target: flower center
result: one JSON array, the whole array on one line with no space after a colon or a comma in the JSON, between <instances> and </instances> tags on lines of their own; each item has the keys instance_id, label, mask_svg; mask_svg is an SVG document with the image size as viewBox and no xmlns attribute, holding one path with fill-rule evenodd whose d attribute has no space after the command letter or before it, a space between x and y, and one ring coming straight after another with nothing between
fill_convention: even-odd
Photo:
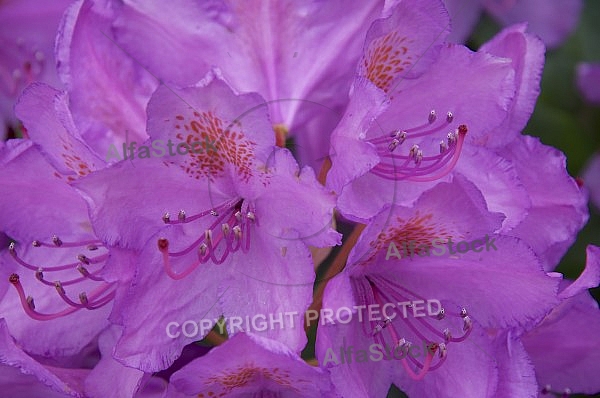
<instances>
[{"instance_id":1,"label":"flower center","mask_svg":"<svg viewBox=\"0 0 600 398\"><path fill-rule=\"evenodd\" d=\"M252 175L252 167L254 163L254 150L256 143L247 139L241 129L240 121L234 121L230 123L225 122L210 112L200 112L194 111L192 120L187 121L183 115L177 115L175 127L177 131L176 137L186 143L192 150L188 151L189 155L180 167L187 173L198 180L205 177L212 181L225 173L226 165L233 166L237 173L244 181L248 181Z\"/></svg>"}]
</instances>

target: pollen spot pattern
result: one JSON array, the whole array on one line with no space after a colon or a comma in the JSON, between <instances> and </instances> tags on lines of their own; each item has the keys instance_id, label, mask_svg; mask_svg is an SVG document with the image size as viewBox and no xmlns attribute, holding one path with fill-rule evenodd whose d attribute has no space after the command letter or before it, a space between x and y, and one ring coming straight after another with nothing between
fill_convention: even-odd
<instances>
[{"instance_id":1,"label":"pollen spot pattern","mask_svg":"<svg viewBox=\"0 0 600 398\"><path fill-rule=\"evenodd\" d=\"M409 68L413 61L413 56L410 54L408 45L413 42L405 37L399 36L398 32L394 31L382 37L376 38L370 43L361 63L362 67L362 75L366 77L375 85L386 93L390 90L392 83L399 73Z\"/></svg>"},{"instance_id":2,"label":"pollen spot pattern","mask_svg":"<svg viewBox=\"0 0 600 398\"><path fill-rule=\"evenodd\" d=\"M376 253L383 249L386 251L390 243L399 244L403 242L414 242L415 247L423 246L432 247L432 242L437 239L446 242L454 236L444 227L433 222L433 214L428 214L422 215L418 212L413 216L407 220L397 217L395 224L379 234L375 241L370 242L370 246L375 249Z\"/></svg>"},{"instance_id":3,"label":"pollen spot pattern","mask_svg":"<svg viewBox=\"0 0 600 398\"><path fill-rule=\"evenodd\" d=\"M93 166L91 167L87 162L77 155L71 143L66 141L61 138L63 151L60 155L63 159L65 166L73 171L77 176L67 176L67 180L71 182L80 177L82 177L91 173ZM53 174L59 178L63 178L57 171Z\"/></svg>"},{"instance_id":4,"label":"pollen spot pattern","mask_svg":"<svg viewBox=\"0 0 600 398\"><path fill-rule=\"evenodd\" d=\"M264 385L267 390L269 382L273 382L287 390L299 393L300 389L296 386L299 382L310 383L310 380L291 380L289 371L284 369L260 367L252 364L247 364L236 369L224 372L218 376L213 376L206 379L206 385L212 385L217 384L221 386L215 391L211 390L196 394L198 398L224 397L231 393L234 389L246 386L250 383L254 386Z\"/></svg>"},{"instance_id":5,"label":"pollen spot pattern","mask_svg":"<svg viewBox=\"0 0 600 398\"><path fill-rule=\"evenodd\" d=\"M192 149L188 154L181 167L187 174L197 179L206 178L212 181L225 173L227 165L233 166L240 178L244 181L248 181L253 176L254 152L256 143L246 138L241 129L241 123L237 121L231 122L225 122L210 111L206 112L200 112L194 111L192 120L187 121L183 115L177 115L175 129L177 130L176 137L189 145Z\"/></svg>"}]
</instances>

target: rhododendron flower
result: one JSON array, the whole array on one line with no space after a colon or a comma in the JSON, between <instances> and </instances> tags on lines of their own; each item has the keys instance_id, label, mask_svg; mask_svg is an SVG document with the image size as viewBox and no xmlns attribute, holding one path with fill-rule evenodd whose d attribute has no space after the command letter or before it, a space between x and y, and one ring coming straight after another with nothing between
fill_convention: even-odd
<instances>
[{"instance_id":1,"label":"rhododendron flower","mask_svg":"<svg viewBox=\"0 0 600 398\"><path fill-rule=\"evenodd\" d=\"M582 1L474 0L435 0L171 1L168 7L146 0L76 0L37 7L44 20L32 28L31 2L0 1L0 22L11 15L0 37L5 55L0 64L0 90L17 100L14 113L24 138L0 142L0 285L0 390L11 396L110 397L386 397L393 384L411 397L529 397L598 391L600 385L594 373L599 345L600 311L587 290L600 284L600 249L590 245L585 271L574 282L553 271L588 219L587 197L596 198L597 161L592 160L580 181L568 175L564 154L523 133L539 96L546 48L562 41L577 21ZM484 8L503 24L515 21L474 52L460 43ZM587 64L578 68L584 98L592 99L594 68ZM41 33L53 30L52 40L37 41ZM67 9L58 23L59 5Z\"/></svg>"},{"instance_id":2,"label":"rhododendron flower","mask_svg":"<svg viewBox=\"0 0 600 398\"><path fill-rule=\"evenodd\" d=\"M558 47L576 28L583 5L583 0L558 0L554 1L534 0L444 0L452 18L452 33L449 39L456 42L464 42L474 28L483 10L487 11L495 20L505 26L517 23L527 22L529 31L540 36L548 47Z\"/></svg>"},{"instance_id":3,"label":"rhododendron flower","mask_svg":"<svg viewBox=\"0 0 600 398\"><path fill-rule=\"evenodd\" d=\"M241 317L290 311L302 314L310 302L314 272L308 245L320 247L339 243L339 234L330 228L334 198L318 184L311 168L299 169L290 153L277 147L263 100L255 94L235 95L225 83L208 76L204 86L177 90L161 87L154 93L148 108L150 141L179 141L182 146L200 141L203 150L165 158L145 158L123 161L113 167L91 174L76 184L89 198L95 227L100 236L111 244L142 251L131 292L115 309L117 315L112 319L124 326L123 336L117 345L116 355L127 364L146 370L160 370L171 364L185 345L206 335L207 329L191 336L187 332L174 339L166 333L168 323L209 320L213 326L220 317ZM263 331L267 336L278 339L298 351L306 344L303 329L299 327ZM153 308L157 311L140 312L138 308ZM236 332L228 323L227 332Z\"/></svg>"},{"instance_id":4,"label":"rhododendron flower","mask_svg":"<svg viewBox=\"0 0 600 398\"><path fill-rule=\"evenodd\" d=\"M430 349L419 357L377 358L373 361L328 364L334 383L344 396L383 397L392 382L411 396L493 396L501 371L487 352L492 351L493 341L486 333L486 329L524 327L542 318L559 300L555 297L558 281L544 273L539 262L528 246L518 239L494 234L496 252L470 251L443 257L432 256L429 252L435 239L458 241L482 237L498 229L503 219L501 214L488 212L482 193L462 177L456 176L452 183L442 183L423 194L412 207L397 207L382 212L366 227L349 257L346 269L328 283L323 300L323 307L332 309L337 314L340 307L366 309L362 318L355 314L350 322L341 318L329 323L323 319L318 330L317 347L319 360L323 362L328 348L343 340L347 344L368 351L374 343L382 347L406 347L427 345ZM412 241L421 242L419 256L398 258L389 254L390 242ZM434 298L442 303L442 310L424 317L412 311L395 307L397 303L411 302L408 308L416 308L428 298ZM456 383L466 375L471 375L469 382ZM372 307L378 311L373 317Z\"/></svg>"},{"instance_id":5,"label":"rhododendron flower","mask_svg":"<svg viewBox=\"0 0 600 398\"><path fill-rule=\"evenodd\" d=\"M3 280L11 282L17 290L6 290L0 305L0 311L7 320L12 334L27 351L41 355L71 355L77 352L91 340L107 325L107 317L117 284L103 277L102 272L108 256L107 248L92 232L85 201L71 188L61 180L63 176L48 164L30 142L25 142L11 150L5 149L3 158L12 157L3 166L4 172L0 178L1 185L13 187L10 191L3 193L0 217L7 233L13 240L8 249L1 254ZM78 328L73 328L73 322L78 324Z\"/></svg>"},{"instance_id":6,"label":"rhododendron flower","mask_svg":"<svg viewBox=\"0 0 600 398\"><path fill-rule=\"evenodd\" d=\"M274 396L307 397L338 397L329 379L327 372L319 368L311 367L286 346L278 342L245 333L239 333L222 345L213 349L206 355L193 361L172 376L167 397L184 397L191 396L205 398L216 396L241 397L269 397Z\"/></svg>"}]
</instances>

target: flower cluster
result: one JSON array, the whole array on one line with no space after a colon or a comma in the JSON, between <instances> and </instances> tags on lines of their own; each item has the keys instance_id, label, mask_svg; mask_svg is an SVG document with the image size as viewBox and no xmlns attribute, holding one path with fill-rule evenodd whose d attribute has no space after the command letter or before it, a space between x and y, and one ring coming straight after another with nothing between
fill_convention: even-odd
<instances>
[{"instance_id":1,"label":"flower cluster","mask_svg":"<svg viewBox=\"0 0 600 398\"><path fill-rule=\"evenodd\" d=\"M588 219L587 191L567 173L564 154L523 133L539 94L546 46L522 24L508 26L475 52L456 42L449 29L460 5L435 0L367 1L172 1L168 7L157 1L79 0L48 10L58 20L54 69L41 55L17 40L22 63L9 80L17 128L23 137L0 143L0 276L0 385L9 397L386 397L392 385L413 397L524 397L600 391L594 367L600 352L600 310L587 290L600 284L600 248L589 245L585 270L574 282L553 271ZM421 255L454 241L467 247L444 255ZM487 8L528 8L521 2L489 2ZM400 255L396 243L409 242L419 255ZM49 69L60 81L37 76ZM553 30L546 40L559 41Z\"/></svg>"}]
</instances>

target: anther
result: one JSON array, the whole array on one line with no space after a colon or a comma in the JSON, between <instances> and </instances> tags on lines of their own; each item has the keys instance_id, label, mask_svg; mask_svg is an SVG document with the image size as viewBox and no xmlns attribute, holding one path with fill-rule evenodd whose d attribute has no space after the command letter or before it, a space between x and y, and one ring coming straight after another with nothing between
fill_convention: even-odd
<instances>
[{"instance_id":1,"label":"anther","mask_svg":"<svg viewBox=\"0 0 600 398\"><path fill-rule=\"evenodd\" d=\"M210 213L211 215L216 217L217 216L219 215L217 211L213 210L211 210Z\"/></svg>"},{"instance_id":2,"label":"anther","mask_svg":"<svg viewBox=\"0 0 600 398\"><path fill-rule=\"evenodd\" d=\"M90 261L88 257L82 254L78 254L77 257L78 260L83 263L87 265L91 264L90 263Z\"/></svg>"},{"instance_id":3,"label":"anther","mask_svg":"<svg viewBox=\"0 0 600 398\"><path fill-rule=\"evenodd\" d=\"M236 238L241 238L242 232L240 226L237 225L233 227L233 231L235 235Z\"/></svg>"},{"instance_id":4,"label":"anther","mask_svg":"<svg viewBox=\"0 0 600 398\"><path fill-rule=\"evenodd\" d=\"M228 223L223 223L221 226L222 231L225 236L227 236L228 235L230 231L230 227Z\"/></svg>"},{"instance_id":5,"label":"anther","mask_svg":"<svg viewBox=\"0 0 600 398\"><path fill-rule=\"evenodd\" d=\"M80 264L75 268L85 277L87 277L89 275L89 271L83 266Z\"/></svg>"},{"instance_id":6,"label":"anther","mask_svg":"<svg viewBox=\"0 0 600 398\"><path fill-rule=\"evenodd\" d=\"M12 242L10 243L8 248L11 253L14 253L15 249L15 242Z\"/></svg>"},{"instance_id":7,"label":"anther","mask_svg":"<svg viewBox=\"0 0 600 398\"><path fill-rule=\"evenodd\" d=\"M39 269L35 272L35 276L39 281L43 281L44 278L43 273L43 269L41 268L37 268Z\"/></svg>"},{"instance_id":8,"label":"anther","mask_svg":"<svg viewBox=\"0 0 600 398\"><path fill-rule=\"evenodd\" d=\"M400 143L400 141L399 140L394 138L388 146L389 151L392 152L395 150Z\"/></svg>"},{"instance_id":9,"label":"anther","mask_svg":"<svg viewBox=\"0 0 600 398\"><path fill-rule=\"evenodd\" d=\"M168 250L169 244L169 243L168 239L164 238L159 238L157 242L159 250L162 252Z\"/></svg>"},{"instance_id":10,"label":"anther","mask_svg":"<svg viewBox=\"0 0 600 398\"><path fill-rule=\"evenodd\" d=\"M378 334L379 333L383 330L383 326L381 324L377 324L374 329L373 334L374 335Z\"/></svg>"},{"instance_id":11,"label":"anther","mask_svg":"<svg viewBox=\"0 0 600 398\"><path fill-rule=\"evenodd\" d=\"M466 318L464 317L468 316L467 310L464 308L462 308L460 312L460 316L463 318Z\"/></svg>"},{"instance_id":12,"label":"anther","mask_svg":"<svg viewBox=\"0 0 600 398\"><path fill-rule=\"evenodd\" d=\"M32 296L28 296L26 300L27 302L28 307L32 310L35 310L35 305L34 300Z\"/></svg>"},{"instance_id":13,"label":"anther","mask_svg":"<svg viewBox=\"0 0 600 398\"><path fill-rule=\"evenodd\" d=\"M53 235L52 238L52 242L53 242L55 246L59 247L62 246L63 242L62 241L57 235Z\"/></svg>"},{"instance_id":14,"label":"anther","mask_svg":"<svg viewBox=\"0 0 600 398\"><path fill-rule=\"evenodd\" d=\"M65 291L60 281L56 281L55 280L54 285L56 289L60 295L64 295L65 293Z\"/></svg>"},{"instance_id":15,"label":"anther","mask_svg":"<svg viewBox=\"0 0 600 398\"><path fill-rule=\"evenodd\" d=\"M207 242L211 243L212 241L212 231L210 229L206 229L208 230L205 230L205 238Z\"/></svg>"},{"instance_id":16,"label":"anther","mask_svg":"<svg viewBox=\"0 0 600 398\"><path fill-rule=\"evenodd\" d=\"M40 247L41 245L39 241L35 240L33 241L32 242L32 246L35 247Z\"/></svg>"},{"instance_id":17,"label":"anther","mask_svg":"<svg viewBox=\"0 0 600 398\"><path fill-rule=\"evenodd\" d=\"M469 316L465 316L463 319L463 330L466 332L472 329L472 321L470 317Z\"/></svg>"},{"instance_id":18,"label":"anther","mask_svg":"<svg viewBox=\"0 0 600 398\"><path fill-rule=\"evenodd\" d=\"M413 160L416 159L416 155L417 153L420 149L418 145L414 144L411 148L409 152L409 157L413 159Z\"/></svg>"},{"instance_id":19,"label":"anther","mask_svg":"<svg viewBox=\"0 0 600 398\"><path fill-rule=\"evenodd\" d=\"M456 145L457 139L457 135L453 132L449 132L447 136L448 147L453 147Z\"/></svg>"},{"instance_id":20,"label":"anther","mask_svg":"<svg viewBox=\"0 0 600 398\"><path fill-rule=\"evenodd\" d=\"M184 222L186 218L186 214L184 210L180 210L178 214L178 220Z\"/></svg>"},{"instance_id":21,"label":"anther","mask_svg":"<svg viewBox=\"0 0 600 398\"><path fill-rule=\"evenodd\" d=\"M447 347L445 343L440 343L438 344L439 352L439 357L442 359L446 357L447 353Z\"/></svg>"},{"instance_id":22,"label":"anther","mask_svg":"<svg viewBox=\"0 0 600 398\"><path fill-rule=\"evenodd\" d=\"M429 123L431 124L435 122L437 118L437 115L435 110L431 110L429 114L428 119Z\"/></svg>"},{"instance_id":23,"label":"anther","mask_svg":"<svg viewBox=\"0 0 600 398\"><path fill-rule=\"evenodd\" d=\"M79 295L79 299L81 303L82 304L87 306L88 304L88 298L85 292L81 292Z\"/></svg>"},{"instance_id":24,"label":"anther","mask_svg":"<svg viewBox=\"0 0 600 398\"><path fill-rule=\"evenodd\" d=\"M255 220L255 216L253 212L249 211L248 213L247 211L246 217L251 220L253 221Z\"/></svg>"},{"instance_id":25,"label":"anther","mask_svg":"<svg viewBox=\"0 0 600 398\"><path fill-rule=\"evenodd\" d=\"M447 327L443 332L445 341L448 342L452 339L452 335L449 329Z\"/></svg>"},{"instance_id":26,"label":"anther","mask_svg":"<svg viewBox=\"0 0 600 398\"><path fill-rule=\"evenodd\" d=\"M388 317L386 317L383 324L379 324L379 323L376 325L374 330L373 335L380 333L381 331L392 323L392 319Z\"/></svg>"},{"instance_id":27,"label":"anther","mask_svg":"<svg viewBox=\"0 0 600 398\"><path fill-rule=\"evenodd\" d=\"M415 164L417 165L421 164L423 157L423 153L420 149L416 151L415 160Z\"/></svg>"},{"instance_id":28,"label":"anther","mask_svg":"<svg viewBox=\"0 0 600 398\"><path fill-rule=\"evenodd\" d=\"M166 224L170 222L170 215L167 211L162 217L163 222Z\"/></svg>"},{"instance_id":29,"label":"anther","mask_svg":"<svg viewBox=\"0 0 600 398\"><path fill-rule=\"evenodd\" d=\"M448 146L445 141L440 141L440 154L441 154L445 153L448 149Z\"/></svg>"},{"instance_id":30,"label":"anther","mask_svg":"<svg viewBox=\"0 0 600 398\"><path fill-rule=\"evenodd\" d=\"M240 221L241 221L242 217L241 212L239 211L237 211L234 215L237 220Z\"/></svg>"},{"instance_id":31,"label":"anther","mask_svg":"<svg viewBox=\"0 0 600 398\"><path fill-rule=\"evenodd\" d=\"M206 254L208 247L205 243L203 243L199 246L198 251L201 256L204 256Z\"/></svg>"},{"instance_id":32,"label":"anther","mask_svg":"<svg viewBox=\"0 0 600 398\"><path fill-rule=\"evenodd\" d=\"M410 347L411 343L406 340L405 338L400 338L397 343L397 347L401 348L405 348Z\"/></svg>"},{"instance_id":33,"label":"anther","mask_svg":"<svg viewBox=\"0 0 600 398\"><path fill-rule=\"evenodd\" d=\"M451 123L452 122L454 117L452 112L448 111L446 115L446 119L447 123Z\"/></svg>"},{"instance_id":34,"label":"anther","mask_svg":"<svg viewBox=\"0 0 600 398\"><path fill-rule=\"evenodd\" d=\"M437 317L438 320L441 320L445 318L445 311L443 307L439 312L436 317Z\"/></svg>"},{"instance_id":35,"label":"anther","mask_svg":"<svg viewBox=\"0 0 600 398\"><path fill-rule=\"evenodd\" d=\"M87 249L90 251L93 251L98 250L98 246L93 244L89 244L91 245L87 245Z\"/></svg>"}]
</instances>

